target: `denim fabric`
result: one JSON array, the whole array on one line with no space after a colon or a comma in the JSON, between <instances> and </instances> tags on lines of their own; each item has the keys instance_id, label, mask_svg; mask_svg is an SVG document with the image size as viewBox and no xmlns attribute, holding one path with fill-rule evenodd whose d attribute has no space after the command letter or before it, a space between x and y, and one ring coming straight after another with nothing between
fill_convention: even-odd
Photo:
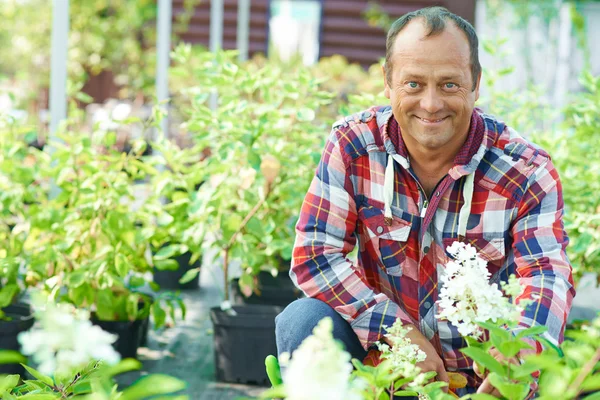
<instances>
[{"instance_id":1,"label":"denim fabric","mask_svg":"<svg viewBox=\"0 0 600 400\"><path fill-rule=\"evenodd\" d=\"M333 334L334 338L342 342L346 350L351 354L352 358L356 358L362 361L367 353L363 348L349 323L344 320L338 313L325 303L319 300L312 298L302 298L291 303L275 318L276 330L276 340L278 355L286 352L291 354L302 342L306 338L311 335L314 328L320 320L326 317L331 317L333 324Z\"/></svg>"}]
</instances>

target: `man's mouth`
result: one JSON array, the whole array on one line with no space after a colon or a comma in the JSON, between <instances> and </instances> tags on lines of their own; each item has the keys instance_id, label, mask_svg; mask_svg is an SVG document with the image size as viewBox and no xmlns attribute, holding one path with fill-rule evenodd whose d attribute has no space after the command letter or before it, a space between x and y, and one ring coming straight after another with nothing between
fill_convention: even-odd
<instances>
[{"instance_id":1,"label":"man's mouth","mask_svg":"<svg viewBox=\"0 0 600 400\"><path fill-rule=\"evenodd\" d=\"M438 124L442 122L448 118L449 117L445 117L437 119L423 118L416 116L414 116L418 119L423 123L429 125L433 125Z\"/></svg>"}]
</instances>

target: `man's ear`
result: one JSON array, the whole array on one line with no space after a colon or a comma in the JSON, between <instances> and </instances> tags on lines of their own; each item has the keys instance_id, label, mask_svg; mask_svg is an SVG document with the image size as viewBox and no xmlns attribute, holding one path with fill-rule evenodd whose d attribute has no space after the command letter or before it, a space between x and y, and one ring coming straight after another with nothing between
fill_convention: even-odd
<instances>
[{"instance_id":1,"label":"man's ear","mask_svg":"<svg viewBox=\"0 0 600 400\"><path fill-rule=\"evenodd\" d=\"M482 73L480 72L477 78L475 90L475 100L476 102L479 98L479 94L480 84Z\"/></svg>"},{"instance_id":2,"label":"man's ear","mask_svg":"<svg viewBox=\"0 0 600 400\"><path fill-rule=\"evenodd\" d=\"M382 72L384 83L384 94L386 98L390 99L390 87L389 87L386 75L386 66L384 63L382 66Z\"/></svg>"}]
</instances>

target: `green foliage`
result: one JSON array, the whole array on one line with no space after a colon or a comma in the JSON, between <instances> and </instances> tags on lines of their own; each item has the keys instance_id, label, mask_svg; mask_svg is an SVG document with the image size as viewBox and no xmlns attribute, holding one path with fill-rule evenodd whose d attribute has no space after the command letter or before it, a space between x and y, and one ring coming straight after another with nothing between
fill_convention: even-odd
<instances>
[{"instance_id":1,"label":"green foliage","mask_svg":"<svg viewBox=\"0 0 600 400\"><path fill-rule=\"evenodd\" d=\"M24 263L23 252L23 247L27 236L28 224L26 217L26 212L29 206L36 199L36 194L41 188L41 177L44 166L48 159L47 155L26 144L28 129L5 115L0 115L0 320L4 315L2 309L14 302L24 288L35 284L39 277L39 271L33 268L25 273L20 267Z\"/></svg>"},{"instance_id":2,"label":"green foliage","mask_svg":"<svg viewBox=\"0 0 600 400\"><path fill-rule=\"evenodd\" d=\"M148 399L160 395L170 398L187 399L186 395L176 394L187 387L185 382L167 375L157 374L148 375L134 383L123 391L119 391L113 376L141 368L141 364L137 360L127 359L114 366L110 366L94 361L89 364L74 376L66 378L55 378L43 375L32 367L22 364L32 379L21 380L20 375L8 375L0 377L0 398L7 400L19 398L45 400L78 398L92 400L104 399L109 400L117 399L134 400ZM0 351L0 360L4 355L4 351Z\"/></svg>"},{"instance_id":3,"label":"green foliage","mask_svg":"<svg viewBox=\"0 0 600 400\"><path fill-rule=\"evenodd\" d=\"M6 188L1 197L0 220L0 239L3 245L0 251L0 310L13 302L21 290L29 286L37 286L45 292L50 299L69 302L78 307L93 309L96 317L102 320L132 320L146 318L150 312L155 315L155 327L163 326L168 319L175 319L177 309L185 310L179 297L170 293L163 293L153 299L139 290L146 282L146 274L152 270L151 241L162 230L161 217L164 213L160 197L145 189L147 193L140 198L140 191L144 191L144 186L133 184L137 180L157 175L165 160L159 156L143 156L144 143L134 143L129 154L114 150L114 132L80 133L73 125L67 124L57 140L53 142L42 152L27 147L21 129L5 124L0 129L0 185ZM144 125L156 125L157 121L149 120Z\"/></svg>"},{"instance_id":4,"label":"green foliage","mask_svg":"<svg viewBox=\"0 0 600 400\"><path fill-rule=\"evenodd\" d=\"M183 126L194 138L195 151L205 155L192 166L198 175L196 181L204 182L189 200L192 204L191 217L205 228L215 239L211 246L227 251L230 258L241 260L245 273L255 274L262 269L282 269L290 258L295 224L301 203L317 164L328 129L327 125L316 120L317 111L331 103L331 96L321 89L321 80L314 77L307 68L297 66L291 70L285 70L274 64L238 63L233 52L208 53L203 49L179 46L172 55L176 63L171 73L187 83L187 88L182 90L180 101L187 106L181 111L187 121ZM210 107L211 92L217 94L217 107L212 111Z\"/></svg>"},{"instance_id":5,"label":"green foliage","mask_svg":"<svg viewBox=\"0 0 600 400\"><path fill-rule=\"evenodd\" d=\"M551 154L553 162L561 175L565 205L565 225L571 241L568 250L569 257L578 272L597 271L600 260L600 200L597 195L600 190L600 182L597 178L600 174L600 125L600 77L595 77L586 72L580 81L587 91L579 94L566 109L564 122L561 130L554 135L536 134L533 139Z\"/></svg>"}]
</instances>

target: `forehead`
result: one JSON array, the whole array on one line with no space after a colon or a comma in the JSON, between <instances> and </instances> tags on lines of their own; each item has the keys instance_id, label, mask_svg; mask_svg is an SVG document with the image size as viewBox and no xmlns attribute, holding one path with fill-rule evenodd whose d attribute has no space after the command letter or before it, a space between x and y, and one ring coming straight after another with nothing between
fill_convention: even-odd
<instances>
[{"instance_id":1,"label":"forehead","mask_svg":"<svg viewBox=\"0 0 600 400\"><path fill-rule=\"evenodd\" d=\"M395 69L399 67L418 67L424 69L431 66L437 70L443 70L447 73L451 72L458 73L464 72L470 74L470 51L469 44L466 34L459 29L452 21L446 21L446 25L443 31L437 34L427 37L428 30L423 19L419 18L410 22L398 33L393 47L392 60Z\"/></svg>"}]
</instances>

